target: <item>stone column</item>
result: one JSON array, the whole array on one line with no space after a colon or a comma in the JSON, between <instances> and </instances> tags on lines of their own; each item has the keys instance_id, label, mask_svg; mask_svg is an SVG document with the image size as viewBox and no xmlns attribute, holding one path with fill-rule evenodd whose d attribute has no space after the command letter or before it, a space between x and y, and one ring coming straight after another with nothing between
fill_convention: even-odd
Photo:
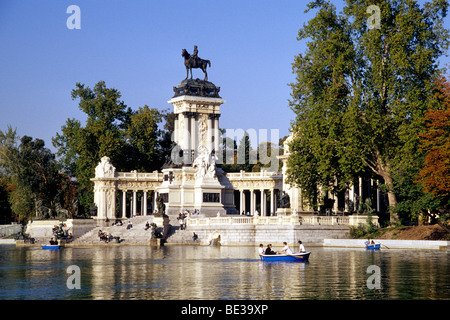
<instances>
[{"instance_id":1,"label":"stone column","mask_svg":"<svg viewBox=\"0 0 450 320\"><path fill-rule=\"evenodd\" d=\"M189 127L189 122L188 112L183 112L184 125L183 126L184 130L183 137L184 144L183 145L183 154L184 162L187 163L192 163L191 160L191 143Z\"/></svg>"},{"instance_id":2,"label":"stone column","mask_svg":"<svg viewBox=\"0 0 450 320\"><path fill-rule=\"evenodd\" d=\"M273 216L275 212L275 200L274 202L275 196L275 189L271 189L271 193L270 206L270 215Z\"/></svg>"},{"instance_id":3,"label":"stone column","mask_svg":"<svg viewBox=\"0 0 450 320\"><path fill-rule=\"evenodd\" d=\"M142 215L147 216L147 191L144 191L143 194L142 203L143 201L143 211Z\"/></svg>"},{"instance_id":4,"label":"stone column","mask_svg":"<svg viewBox=\"0 0 450 320\"><path fill-rule=\"evenodd\" d=\"M278 210L277 205L277 197L278 199L276 191L278 189L274 189L274 200L273 198L274 204L274 213L276 213L277 208Z\"/></svg>"},{"instance_id":5,"label":"stone column","mask_svg":"<svg viewBox=\"0 0 450 320\"><path fill-rule=\"evenodd\" d=\"M214 114L214 133L213 131L214 139L214 149L217 154L219 151L220 136L219 127L219 120L220 114Z\"/></svg>"},{"instance_id":6,"label":"stone column","mask_svg":"<svg viewBox=\"0 0 450 320\"><path fill-rule=\"evenodd\" d=\"M106 213L106 217L110 219L111 219L115 218L116 208L116 199L115 190L113 189L109 189L106 193L107 208Z\"/></svg>"},{"instance_id":7,"label":"stone column","mask_svg":"<svg viewBox=\"0 0 450 320\"><path fill-rule=\"evenodd\" d=\"M239 214L241 215L244 210L245 212L245 207L244 203L245 199L244 190L240 189L239 191L240 197L240 203Z\"/></svg>"},{"instance_id":8,"label":"stone column","mask_svg":"<svg viewBox=\"0 0 450 320\"><path fill-rule=\"evenodd\" d=\"M137 191L135 190L133 191L133 195L132 210L133 210L131 216L129 217L133 217L136 213L137 207Z\"/></svg>"},{"instance_id":9,"label":"stone column","mask_svg":"<svg viewBox=\"0 0 450 320\"><path fill-rule=\"evenodd\" d=\"M126 198L127 190L123 190L122 193L122 218L125 219L126 217Z\"/></svg>"},{"instance_id":10,"label":"stone column","mask_svg":"<svg viewBox=\"0 0 450 320\"><path fill-rule=\"evenodd\" d=\"M265 198L264 193L264 189L260 189L260 216L265 216L264 199Z\"/></svg>"},{"instance_id":11,"label":"stone column","mask_svg":"<svg viewBox=\"0 0 450 320\"><path fill-rule=\"evenodd\" d=\"M97 206L97 216L99 219L103 219L106 218L106 191L102 188L98 188L98 192L97 201L98 201Z\"/></svg>"},{"instance_id":12,"label":"stone column","mask_svg":"<svg viewBox=\"0 0 450 320\"><path fill-rule=\"evenodd\" d=\"M263 207L261 214L261 216L266 216L267 214L267 196L265 190L266 189L262 189L262 201L261 199L262 203L262 209Z\"/></svg>"},{"instance_id":13,"label":"stone column","mask_svg":"<svg viewBox=\"0 0 450 320\"><path fill-rule=\"evenodd\" d=\"M213 133L212 120L212 116L210 113L207 120L207 148L210 150L212 150L213 147L212 142Z\"/></svg>"},{"instance_id":14,"label":"stone column","mask_svg":"<svg viewBox=\"0 0 450 320\"><path fill-rule=\"evenodd\" d=\"M251 189L250 192L250 215L253 215L255 211L255 198L254 189Z\"/></svg>"},{"instance_id":15,"label":"stone column","mask_svg":"<svg viewBox=\"0 0 450 320\"><path fill-rule=\"evenodd\" d=\"M130 218L131 218L133 214L133 193L131 193L130 202L130 216L129 214Z\"/></svg>"},{"instance_id":16,"label":"stone column","mask_svg":"<svg viewBox=\"0 0 450 320\"><path fill-rule=\"evenodd\" d=\"M179 114L175 114L174 117L174 128L172 141L178 144L179 143L178 132L178 122Z\"/></svg>"},{"instance_id":17,"label":"stone column","mask_svg":"<svg viewBox=\"0 0 450 320\"><path fill-rule=\"evenodd\" d=\"M157 208L157 192L155 189L153 192L153 213Z\"/></svg>"},{"instance_id":18,"label":"stone column","mask_svg":"<svg viewBox=\"0 0 450 320\"><path fill-rule=\"evenodd\" d=\"M191 157L192 161L195 159L196 153L198 146L198 135L197 131L198 125L198 114L192 114L190 120L191 127L190 125L191 145L192 155Z\"/></svg>"}]
</instances>

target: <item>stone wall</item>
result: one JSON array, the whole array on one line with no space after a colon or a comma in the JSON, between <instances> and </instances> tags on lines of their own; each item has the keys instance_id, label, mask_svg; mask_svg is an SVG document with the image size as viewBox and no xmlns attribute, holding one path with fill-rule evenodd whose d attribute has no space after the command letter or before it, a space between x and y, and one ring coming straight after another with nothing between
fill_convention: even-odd
<instances>
[{"instance_id":1,"label":"stone wall","mask_svg":"<svg viewBox=\"0 0 450 320\"><path fill-rule=\"evenodd\" d=\"M38 241L47 241L53 236L52 229L55 225L58 225L62 222L58 220L36 220L28 222L25 232ZM91 230L97 225L97 221L94 219L68 219L63 222L66 226L62 229L66 230L74 236L74 237L78 237L87 232Z\"/></svg>"},{"instance_id":2,"label":"stone wall","mask_svg":"<svg viewBox=\"0 0 450 320\"><path fill-rule=\"evenodd\" d=\"M448 248L450 244L450 241L423 240L400 240L378 239L372 239L376 243L382 243L381 249L419 249L438 250ZM365 244L364 244L367 239L323 239L323 247L346 247L365 248Z\"/></svg>"},{"instance_id":3,"label":"stone wall","mask_svg":"<svg viewBox=\"0 0 450 320\"><path fill-rule=\"evenodd\" d=\"M322 246L323 239L328 238L343 238L348 237L348 231L350 229L346 226L323 226L287 225L283 226L265 225L220 225L216 226L188 226L187 231L192 234L194 231L199 237L200 244L208 245L214 233L220 235L220 241L221 245L237 246L242 245L249 245L254 246L262 243L266 245L271 242L274 246L279 246L285 241L291 246L296 246L299 239L307 246Z\"/></svg>"},{"instance_id":4,"label":"stone wall","mask_svg":"<svg viewBox=\"0 0 450 320\"><path fill-rule=\"evenodd\" d=\"M7 225L0 225L0 238L8 236L12 234L16 234L21 231L21 225L19 224L9 224Z\"/></svg>"}]
</instances>

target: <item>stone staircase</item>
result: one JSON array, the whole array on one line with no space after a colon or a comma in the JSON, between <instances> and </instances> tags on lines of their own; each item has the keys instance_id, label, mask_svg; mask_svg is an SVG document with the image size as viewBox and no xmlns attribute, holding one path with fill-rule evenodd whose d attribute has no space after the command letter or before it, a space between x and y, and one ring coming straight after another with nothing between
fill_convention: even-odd
<instances>
[{"instance_id":1,"label":"stone staircase","mask_svg":"<svg viewBox=\"0 0 450 320\"><path fill-rule=\"evenodd\" d=\"M153 216L141 216L123 220L123 226L111 226L111 221L108 226L98 226L89 231L78 238L74 239L73 244L102 244L98 236L98 231L101 230L107 234L111 233L112 237L120 237L121 243L130 244L147 244L149 239L151 238L151 228L145 231L145 226L146 222L153 223ZM133 228L127 230L128 221L132 221Z\"/></svg>"}]
</instances>

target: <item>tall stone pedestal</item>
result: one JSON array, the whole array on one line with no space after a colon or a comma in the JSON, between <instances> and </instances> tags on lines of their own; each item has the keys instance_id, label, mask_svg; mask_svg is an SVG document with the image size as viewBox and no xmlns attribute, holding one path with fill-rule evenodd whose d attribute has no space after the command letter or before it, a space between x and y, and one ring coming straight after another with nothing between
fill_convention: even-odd
<instances>
[{"instance_id":1,"label":"tall stone pedestal","mask_svg":"<svg viewBox=\"0 0 450 320\"><path fill-rule=\"evenodd\" d=\"M224 185L223 187L217 178L203 178L195 177L198 169L194 167L187 166L180 168L167 168L162 170L164 175L164 181L158 189L158 193L164 200L166 207L166 215L172 218L176 217L186 209L192 212L196 209L199 210L201 215L208 216L217 216L217 212L222 215L227 213L222 202Z\"/></svg>"},{"instance_id":2,"label":"tall stone pedestal","mask_svg":"<svg viewBox=\"0 0 450 320\"><path fill-rule=\"evenodd\" d=\"M226 183L226 179L218 179L224 175L216 166L217 156L220 151L220 135L219 128L220 106L225 102L219 95L220 87L216 87L213 83L196 79L188 79L181 82L178 86L174 87L174 97L168 102L174 106L175 120L173 138L175 146L172 151L171 160L162 171L164 176L164 181L158 189L158 193L164 200L166 207L166 214L170 217L177 216L186 209L192 212L196 209L200 211L200 215L209 216L225 215L228 209L233 209L232 191Z\"/></svg>"}]
</instances>

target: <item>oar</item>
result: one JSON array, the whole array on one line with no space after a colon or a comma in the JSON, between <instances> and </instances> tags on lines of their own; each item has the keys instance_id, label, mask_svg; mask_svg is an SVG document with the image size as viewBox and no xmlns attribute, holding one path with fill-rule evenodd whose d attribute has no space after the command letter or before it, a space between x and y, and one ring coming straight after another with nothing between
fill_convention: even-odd
<instances>
[{"instance_id":1,"label":"oar","mask_svg":"<svg viewBox=\"0 0 450 320\"><path fill-rule=\"evenodd\" d=\"M390 249L390 248L383 244L379 242L378 243L382 245L388 249Z\"/></svg>"}]
</instances>

